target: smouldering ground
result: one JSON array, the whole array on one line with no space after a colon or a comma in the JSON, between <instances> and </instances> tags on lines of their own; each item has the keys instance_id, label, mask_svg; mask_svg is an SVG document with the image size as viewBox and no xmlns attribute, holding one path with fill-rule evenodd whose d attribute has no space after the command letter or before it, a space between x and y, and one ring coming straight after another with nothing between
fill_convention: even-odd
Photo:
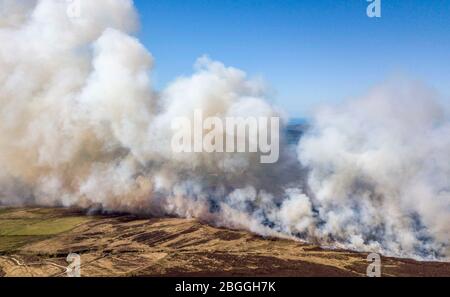
<instances>
[{"instance_id":1,"label":"smouldering ground","mask_svg":"<svg viewBox=\"0 0 450 297\"><path fill-rule=\"evenodd\" d=\"M0 276L65 276L66 258L68 254L74 252L80 254L82 263L81 272L83 276L365 276L367 265L366 254L343 251L332 251L287 240L263 238L246 232L215 228L197 221L172 218L144 219L131 216L86 216L74 210L29 208L27 209L0 209ZM402 259L382 258L382 271L384 276L450 276L450 263L420 262Z\"/></svg>"}]
</instances>

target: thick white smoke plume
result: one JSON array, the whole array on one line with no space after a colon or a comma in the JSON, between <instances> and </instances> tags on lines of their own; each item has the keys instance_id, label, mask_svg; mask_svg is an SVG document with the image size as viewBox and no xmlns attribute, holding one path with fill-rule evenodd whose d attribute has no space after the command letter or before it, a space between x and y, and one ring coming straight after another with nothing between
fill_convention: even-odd
<instances>
[{"instance_id":1,"label":"thick white smoke plume","mask_svg":"<svg viewBox=\"0 0 450 297\"><path fill-rule=\"evenodd\" d=\"M341 242L347 242L356 249L363 249L368 247L403 256L407 256L414 252L418 255L441 254L449 255L450 221L450 125L449 116L434 98L433 92L417 84L398 81L394 84L387 84L374 90L364 98L336 108L325 108L316 116L313 130L300 142L299 157L303 164L311 168L308 183L314 196L313 204L318 213L317 218L322 222L318 231L321 237L325 236Z\"/></svg>"},{"instance_id":2,"label":"thick white smoke plume","mask_svg":"<svg viewBox=\"0 0 450 297\"><path fill-rule=\"evenodd\" d=\"M277 164L261 164L255 154L186 153L174 154L171 148L171 123L175 117L194 117L194 110L201 109L205 116L227 117L231 116L276 117L282 113L265 100L265 87L260 81L248 79L245 73L204 57L198 60L194 74L189 77L179 77L160 93L152 88L150 76L154 59L132 34L138 25L132 0L80 0L81 18L68 18L66 1L50 0L0 0L0 204L12 205L77 206L92 210L129 212L154 215L174 215L197 218L219 225L246 229L265 235L281 235L315 242L328 246L380 252L397 256L444 259L449 257L450 195L450 118L433 98L433 93L424 88L395 84L376 89L364 98L339 107L328 107L319 112L308 134L302 138L297 152L285 145Z\"/></svg>"}]
</instances>

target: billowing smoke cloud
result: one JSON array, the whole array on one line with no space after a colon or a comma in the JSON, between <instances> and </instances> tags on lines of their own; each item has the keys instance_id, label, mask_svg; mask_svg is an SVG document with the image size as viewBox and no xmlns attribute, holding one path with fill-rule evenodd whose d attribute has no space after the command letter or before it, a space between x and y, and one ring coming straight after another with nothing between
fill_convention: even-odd
<instances>
[{"instance_id":1,"label":"billowing smoke cloud","mask_svg":"<svg viewBox=\"0 0 450 297\"><path fill-rule=\"evenodd\" d=\"M315 117L314 128L301 142L299 148L299 157L303 164L311 168L308 183L314 196L313 204L320 222L319 236L347 243L358 250L367 247L406 256L414 252L418 255L428 255L432 253L448 255L450 228L450 121L442 106L438 104L433 92L418 84L397 81L372 90L366 97L335 108L325 108Z\"/></svg>"},{"instance_id":2,"label":"billowing smoke cloud","mask_svg":"<svg viewBox=\"0 0 450 297\"><path fill-rule=\"evenodd\" d=\"M446 258L450 253L448 248L450 209L450 127L448 114L433 99L433 93L423 88L395 84L374 90L367 97L339 107L328 107L319 112L310 131L300 142L298 151L283 144L279 162L275 164L260 164L260 157L254 154L192 153L174 154L171 148L171 122L178 117L194 117L194 110L201 109L205 116L227 117L234 116L272 117L284 114L265 100L265 87L262 82L250 79L241 71L203 57L196 62L194 75L177 79L160 92L152 88L150 76L154 59L132 34L138 25L132 0L80 0L81 18L68 18L65 0L20 1L0 0L0 166L0 203L10 205L79 206L89 210L122 211L153 215L174 215L197 218L218 225L249 230L265 235L284 236L316 242L327 246L382 252L392 255L421 258Z\"/></svg>"}]
</instances>

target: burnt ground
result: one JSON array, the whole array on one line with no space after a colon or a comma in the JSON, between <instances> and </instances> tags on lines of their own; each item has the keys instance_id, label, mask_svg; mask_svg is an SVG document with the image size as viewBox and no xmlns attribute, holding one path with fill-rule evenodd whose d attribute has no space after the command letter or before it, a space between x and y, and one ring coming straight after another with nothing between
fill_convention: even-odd
<instances>
[{"instance_id":1,"label":"burnt ground","mask_svg":"<svg viewBox=\"0 0 450 297\"><path fill-rule=\"evenodd\" d=\"M348 277L357 276L365 276L368 263L366 259L367 254L339 250L326 250L319 247L282 239L260 237L248 232L217 228L192 220L172 218L146 219L126 215L106 216L86 216L74 210L30 208L26 209L0 209L0 276L65 276L66 258L69 253L77 253L81 255L81 276L256 276L289 276L293 277L328 276ZM432 262L419 262L412 260L383 257L382 262L382 276L450 276L450 263Z\"/></svg>"}]
</instances>

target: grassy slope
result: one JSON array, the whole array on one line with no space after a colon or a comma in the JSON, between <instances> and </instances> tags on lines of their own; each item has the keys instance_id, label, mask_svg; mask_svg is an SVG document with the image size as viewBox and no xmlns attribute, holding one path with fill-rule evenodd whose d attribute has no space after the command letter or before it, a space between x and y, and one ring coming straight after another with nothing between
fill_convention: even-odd
<instances>
[{"instance_id":1,"label":"grassy slope","mask_svg":"<svg viewBox=\"0 0 450 297\"><path fill-rule=\"evenodd\" d=\"M25 244L45 239L58 234L69 231L79 225L89 221L90 219L84 216L60 217L54 213L54 210L42 209L36 209L28 211L19 211L12 209L0 209L0 253L7 253L19 248Z\"/></svg>"},{"instance_id":2,"label":"grassy slope","mask_svg":"<svg viewBox=\"0 0 450 297\"><path fill-rule=\"evenodd\" d=\"M82 256L82 276L291 276L365 276L367 265L367 254L336 250L325 250L315 246L282 239L260 237L245 231L238 231L216 228L194 220L171 218L142 218L124 215L88 217L67 209L0 209L0 276L65 276L66 258L69 253L75 252ZM423 262L382 257L383 276L450 276L450 263Z\"/></svg>"}]
</instances>

